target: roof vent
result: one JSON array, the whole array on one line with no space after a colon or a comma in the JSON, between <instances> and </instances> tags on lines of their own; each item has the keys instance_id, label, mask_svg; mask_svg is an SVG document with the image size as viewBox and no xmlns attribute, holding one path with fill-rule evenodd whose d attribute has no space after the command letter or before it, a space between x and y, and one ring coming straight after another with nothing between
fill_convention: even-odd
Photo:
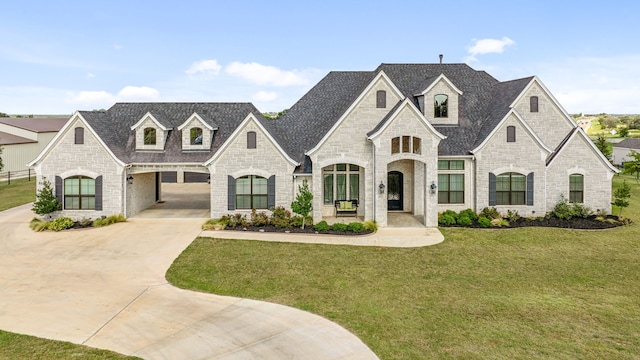
<instances>
[{"instance_id":1,"label":"roof vent","mask_svg":"<svg viewBox=\"0 0 640 360\"><path fill-rule=\"evenodd\" d=\"M440 65L441 64L443 63L443 54L439 54Z\"/></svg>"}]
</instances>

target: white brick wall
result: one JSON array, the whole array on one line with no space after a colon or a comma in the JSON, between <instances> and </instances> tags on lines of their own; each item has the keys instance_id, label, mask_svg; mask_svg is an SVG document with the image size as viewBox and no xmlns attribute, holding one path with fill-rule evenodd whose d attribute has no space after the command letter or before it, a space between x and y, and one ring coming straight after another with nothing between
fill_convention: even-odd
<instances>
[{"instance_id":1,"label":"white brick wall","mask_svg":"<svg viewBox=\"0 0 640 360\"><path fill-rule=\"evenodd\" d=\"M123 213L122 195L123 169L107 152L84 124L77 117L73 123L61 137L58 142L36 167L39 184L45 176L54 186L56 175L64 178L76 175L88 176L93 178L103 175L103 211L85 210L63 210L58 215L68 216L75 219L88 218L97 218L103 215L108 216L119 213ZM74 131L75 127L84 127L84 144L74 144Z\"/></svg>"},{"instance_id":2,"label":"white brick wall","mask_svg":"<svg viewBox=\"0 0 640 360\"><path fill-rule=\"evenodd\" d=\"M276 175L276 206L283 206L290 210L290 205L293 199L293 172L295 167L288 162L268 139L266 134L262 132L254 120L250 120L239 132L237 137L233 139L220 157L209 166L211 173L211 218L218 218L226 214L240 212L250 213L250 210L228 210L228 174L236 178L247 175L256 175L268 178L272 175ZM256 149L247 149L247 138L246 133L249 131L256 131Z\"/></svg>"}]
</instances>

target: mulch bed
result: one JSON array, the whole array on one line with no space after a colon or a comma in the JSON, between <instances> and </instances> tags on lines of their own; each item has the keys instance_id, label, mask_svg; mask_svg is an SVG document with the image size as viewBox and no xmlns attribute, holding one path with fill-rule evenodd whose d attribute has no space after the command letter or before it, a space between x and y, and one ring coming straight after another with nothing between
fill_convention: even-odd
<instances>
[{"instance_id":1,"label":"mulch bed","mask_svg":"<svg viewBox=\"0 0 640 360\"><path fill-rule=\"evenodd\" d=\"M257 232L261 231L266 232L292 233L311 234L341 235L365 235L373 232L369 230L364 230L361 232L356 233L349 231L336 231L332 230L324 231L316 231L313 226L305 226L305 230L298 227L292 228L279 228L272 225L267 225L258 227L254 226L249 226L245 228L241 227L230 228L228 227L224 230L243 231L252 231Z\"/></svg>"},{"instance_id":2,"label":"mulch bed","mask_svg":"<svg viewBox=\"0 0 640 360\"><path fill-rule=\"evenodd\" d=\"M521 218L514 222L509 222L509 226L503 227L489 227L489 229L503 229L529 227L549 227L571 229L581 229L588 230L609 229L624 225L617 216L609 215L607 216L605 221L597 220L595 214L586 218L574 218L570 220L563 220L551 217L552 218ZM470 227L476 228L480 228L479 224L475 223ZM456 225L450 227L461 227Z\"/></svg>"}]
</instances>

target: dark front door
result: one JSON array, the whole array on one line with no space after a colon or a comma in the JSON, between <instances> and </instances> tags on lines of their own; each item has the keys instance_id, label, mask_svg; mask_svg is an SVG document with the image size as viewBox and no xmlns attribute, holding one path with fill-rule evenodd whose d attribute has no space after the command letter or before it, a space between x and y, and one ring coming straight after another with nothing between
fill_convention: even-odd
<instances>
[{"instance_id":1,"label":"dark front door","mask_svg":"<svg viewBox=\"0 0 640 360\"><path fill-rule=\"evenodd\" d=\"M396 171L392 171L388 173L388 192L387 190L388 198L388 210L403 210L403 173Z\"/></svg>"}]
</instances>

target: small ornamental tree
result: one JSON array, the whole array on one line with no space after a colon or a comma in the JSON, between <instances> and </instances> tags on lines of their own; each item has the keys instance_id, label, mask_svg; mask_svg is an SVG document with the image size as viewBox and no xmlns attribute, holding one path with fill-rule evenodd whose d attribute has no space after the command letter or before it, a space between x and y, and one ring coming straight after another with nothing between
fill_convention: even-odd
<instances>
[{"instance_id":1,"label":"small ornamental tree","mask_svg":"<svg viewBox=\"0 0 640 360\"><path fill-rule=\"evenodd\" d=\"M1 145L0 148L0 173L3 170L4 166L2 156L3 149Z\"/></svg>"},{"instance_id":2,"label":"small ornamental tree","mask_svg":"<svg viewBox=\"0 0 640 360\"><path fill-rule=\"evenodd\" d=\"M60 210L61 204L58 200L54 194L52 189L51 184L45 177L40 184L42 185L41 189L37 191L36 196L36 200L33 205L32 210L35 213L42 216L47 215L55 211Z\"/></svg>"},{"instance_id":3,"label":"small ornamental tree","mask_svg":"<svg viewBox=\"0 0 640 360\"><path fill-rule=\"evenodd\" d=\"M629 206L629 200L627 200L631 197L630 188L624 180L622 186L615 190L613 194L614 200L611 204L619 207L619 212L618 216L621 217L622 209Z\"/></svg>"},{"instance_id":4,"label":"small ornamental tree","mask_svg":"<svg viewBox=\"0 0 640 360\"><path fill-rule=\"evenodd\" d=\"M307 180L303 180L302 185L299 185L298 190L295 201L291 202L291 207L293 212L302 216L303 217L302 226L301 228L304 229L306 217L310 214L313 209L312 203L313 195L309 189Z\"/></svg>"}]
</instances>

